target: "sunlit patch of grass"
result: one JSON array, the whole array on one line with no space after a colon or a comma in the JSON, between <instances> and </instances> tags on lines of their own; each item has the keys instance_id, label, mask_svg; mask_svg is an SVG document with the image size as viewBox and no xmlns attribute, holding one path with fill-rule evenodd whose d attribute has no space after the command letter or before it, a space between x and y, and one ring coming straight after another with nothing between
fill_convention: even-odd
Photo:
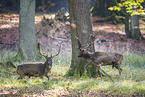
<instances>
[{"instance_id":1,"label":"sunlit patch of grass","mask_svg":"<svg viewBox=\"0 0 145 97\"><path fill-rule=\"evenodd\" d=\"M133 67L137 67L138 69L138 67L141 68L145 68L145 64L144 66L145 62L145 61L144 57L145 59L145 54L139 54L131 53L127 53L129 54L125 54L124 57L124 63L122 64L128 64L129 66L135 68Z\"/></svg>"},{"instance_id":2,"label":"sunlit patch of grass","mask_svg":"<svg viewBox=\"0 0 145 97\"><path fill-rule=\"evenodd\" d=\"M0 62L7 61L11 60L16 54L16 52L8 51L0 51Z\"/></svg>"},{"instance_id":3,"label":"sunlit patch of grass","mask_svg":"<svg viewBox=\"0 0 145 97\"><path fill-rule=\"evenodd\" d=\"M68 67L71 63L71 52L69 51L61 51L60 54L53 59L53 63L54 65L58 65L64 67L62 66L67 66ZM55 51L55 53L56 53L56 52Z\"/></svg>"},{"instance_id":4,"label":"sunlit patch of grass","mask_svg":"<svg viewBox=\"0 0 145 97\"><path fill-rule=\"evenodd\" d=\"M81 80L73 81L72 86L71 84L70 89L72 89L80 91L86 91L86 92L90 90L93 91L99 92L100 90L103 93L108 93L116 95L124 94L122 95L138 94L136 93L143 94L145 91L145 87L144 89L145 84L141 84L137 82L130 80L117 80L113 82L109 81L110 80L106 81L102 81L94 79L89 80L91 79L86 80L88 79L83 79L85 80Z\"/></svg>"},{"instance_id":5,"label":"sunlit patch of grass","mask_svg":"<svg viewBox=\"0 0 145 97\"><path fill-rule=\"evenodd\" d=\"M36 14L35 18L35 22L36 24L42 20L45 15L46 20L48 17L49 19L54 18L55 14L46 14L40 15L42 14Z\"/></svg>"},{"instance_id":6,"label":"sunlit patch of grass","mask_svg":"<svg viewBox=\"0 0 145 97\"><path fill-rule=\"evenodd\" d=\"M121 80L115 83L110 85L110 87L108 87L107 91L110 91L108 90L112 91L111 90L115 92L114 93L118 94L116 95L122 94L129 95L129 94L144 93L144 91L145 93L144 88L140 87L140 83L136 82L132 80ZM139 88L136 88L137 87Z\"/></svg>"},{"instance_id":7,"label":"sunlit patch of grass","mask_svg":"<svg viewBox=\"0 0 145 97\"><path fill-rule=\"evenodd\" d=\"M87 78L85 79L78 80L80 79L71 81L70 87L68 88L75 90L83 91L87 91L93 88L91 87L97 84L97 80L92 78L93 79Z\"/></svg>"},{"instance_id":8,"label":"sunlit patch of grass","mask_svg":"<svg viewBox=\"0 0 145 97\"><path fill-rule=\"evenodd\" d=\"M61 77L59 78L63 77L69 68L70 67L64 66L63 67L58 65L54 65L52 68L51 73L50 75L56 77Z\"/></svg>"}]
</instances>

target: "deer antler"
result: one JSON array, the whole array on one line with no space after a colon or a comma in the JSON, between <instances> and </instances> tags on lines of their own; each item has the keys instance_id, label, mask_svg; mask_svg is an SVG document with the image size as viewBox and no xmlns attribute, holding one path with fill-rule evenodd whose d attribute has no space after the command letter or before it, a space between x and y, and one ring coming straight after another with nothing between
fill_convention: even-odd
<instances>
[{"instance_id":1,"label":"deer antler","mask_svg":"<svg viewBox=\"0 0 145 97\"><path fill-rule=\"evenodd\" d=\"M40 48L40 44L41 45L38 41L37 46L38 52L40 55L45 57L46 59L47 55L46 57L45 55L40 52L42 52Z\"/></svg>"},{"instance_id":2,"label":"deer antler","mask_svg":"<svg viewBox=\"0 0 145 97\"><path fill-rule=\"evenodd\" d=\"M90 43L90 44L83 48L84 49L88 48L90 46L94 43L94 41Z\"/></svg>"},{"instance_id":3,"label":"deer antler","mask_svg":"<svg viewBox=\"0 0 145 97\"><path fill-rule=\"evenodd\" d=\"M59 45L59 50L57 54L51 57L54 58L56 56L58 56L60 52L61 45Z\"/></svg>"},{"instance_id":4,"label":"deer antler","mask_svg":"<svg viewBox=\"0 0 145 97\"><path fill-rule=\"evenodd\" d=\"M82 46L81 47L81 42L79 40L77 36L75 36L78 42L79 49L82 50L87 48L93 44L95 42L93 41L88 45L83 48L81 48Z\"/></svg>"}]
</instances>

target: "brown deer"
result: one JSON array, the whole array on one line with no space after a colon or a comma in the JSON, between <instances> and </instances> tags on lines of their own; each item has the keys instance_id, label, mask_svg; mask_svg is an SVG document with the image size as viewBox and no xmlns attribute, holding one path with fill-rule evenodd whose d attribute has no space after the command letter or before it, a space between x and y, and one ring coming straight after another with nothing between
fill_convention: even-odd
<instances>
[{"instance_id":1,"label":"brown deer","mask_svg":"<svg viewBox=\"0 0 145 97\"><path fill-rule=\"evenodd\" d=\"M92 43L87 46L83 48L82 47L80 42L78 38L76 36L78 43L79 48L80 52L79 50L79 56L77 57L83 58L89 62L90 62L96 65L96 70L100 69L99 70L100 74L102 80L101 66L109 65L113 65L111 66L114 67L118 69L119 71L119 75L121 75L122 68L121 70L120 66L121 62L123 59L123 55L118 53L104 52L90 52L85 49L85 48L89 47Z\"/></svg>"},{"instance_id":2,"label":"brown deer","mask_svg":"<svg viewBox=\"0 0 145 97\"><path fill-rule=\"evenodd\" d=\"M52 60L55 56L59 55L60 51L60 47L59 45L59 50L57 54L53 56L51 54L51 57L46 56L41 54L40 52L40 54L45 57L46 61L44 62L40 62L36 63L38 62L27 63L21 64L17 66L17 73L21 76L18 78L21 78L22 80L23 76L30 76L28 77L33 76L37 76L41 77L46 76L49 80L49 76L47 75L50 70L51 70L52 66ZM39 44L38 43L39 46L38 47L41 45Z\"/></svg>"}]
</instances>

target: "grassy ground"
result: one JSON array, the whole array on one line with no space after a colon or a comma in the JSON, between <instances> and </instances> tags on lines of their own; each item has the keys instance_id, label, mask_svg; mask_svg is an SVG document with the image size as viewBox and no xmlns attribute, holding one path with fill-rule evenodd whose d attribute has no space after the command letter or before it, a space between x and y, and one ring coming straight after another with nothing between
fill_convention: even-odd
<instances>
[{"instance_id":1,"label":"grassy ground","mask_svg":"<svg viewBox=\"0 0 145 97\"><path fill-rule=\"evenodd\" d=\"M7 69L0 65L0 95L11 95L15 96L19 95L28 96L48 96L52 97L63 96L89 96L87 97L94 96L101 97L105 96L109 96L111 97L111 95L118 96L127 96L125 97L132 96L140 96L142 97L145 93L145 77L144 73L145 69L145 54L138 54L126 52L122 55L124 55L124 59L122 64L121 67L123 70L121 77L118 76L118 70L114 69L113 70L111 66L104 66L102 69L110 75L112 76L112 81L109 77L105 76L104 75L103 80L102 82L100 77L94 78L89 78L85 76L83 76L80 78L73 76L75 77L69 77L69 78L64 76L67 71L69 68L71 60L71 56L70 52L61 52L61 54L53 60L53 67L51 71L50 73L49 71L50 80L48 81L46 77L41 78L37 77L33 77L29 79L30 78L26 77L21 80L17 80L18 74L16 73L14 68ZM15 54L15 52L7 51L5 52L0 52L0 61L4 61L9 59L13 57ZM20 63L15 63L13 64L17 65Z\"/></svg>"}]
</instances>

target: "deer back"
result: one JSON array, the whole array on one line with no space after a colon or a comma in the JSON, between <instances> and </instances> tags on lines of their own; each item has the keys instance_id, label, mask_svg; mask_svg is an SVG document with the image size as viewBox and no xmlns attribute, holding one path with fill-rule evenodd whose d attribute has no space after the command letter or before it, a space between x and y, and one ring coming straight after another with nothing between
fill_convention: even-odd
<instances>
[{"instance_id":1,"label":"deer back","mask_svg":"<svg viewBox=\"0 0 145 97\"><path fill-rule=\"evenodd\" d=\"M26 75L34 75L34 76L38 75L42 75L44 73L45 67L43 62L39 63L41 62L37 63L29 63L21 64L17 66L17 71L18 73L22 73Z\"/></svg>"}]
</instances>

